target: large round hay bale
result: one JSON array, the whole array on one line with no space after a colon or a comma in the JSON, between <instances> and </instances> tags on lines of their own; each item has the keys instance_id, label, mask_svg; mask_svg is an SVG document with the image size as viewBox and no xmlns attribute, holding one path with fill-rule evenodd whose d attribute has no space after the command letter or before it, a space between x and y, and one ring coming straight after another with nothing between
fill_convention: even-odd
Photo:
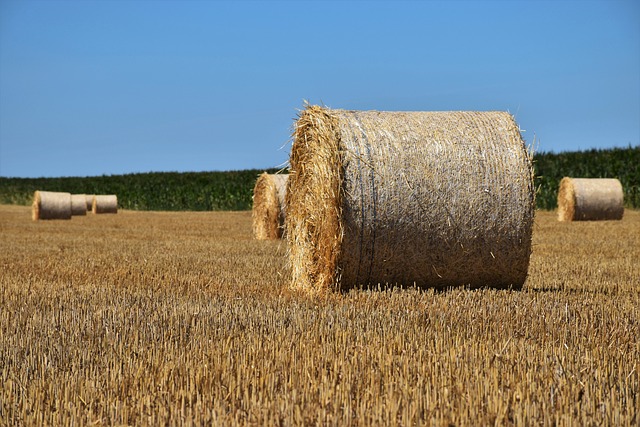
<instances>
[{"instance_id":1,"label":"large round hay bale","mask_svg":"<svg viewBox=\"0 0 640 427\"><path fill-rule=\"evenodd\" d=\"M34 192L34 198L32 206L32 219L35 220L62 219L71 219L72 214L71 195L70 193L41 191L38 190Z\"/></svg>"},{"instance_id":2,"label":"large round hay bale","mask_svg":"<svg viewBox=\"0 0 640 427\"><path fill-rule=\"evenodd\" d=\"M618 220L622 219L624 211L624 200L623 187L618 179L594 178L575 178L565 177L561 180L558 195L558 221Z\"/></svg>"},{"instance_id":3,"label":"large round hay bale","mask_svg":"<svg viewBox=\"0 0 640 427\"><path fill-rule=\"evenodd\" d=\"M71 206L72 216L81 215L86 215L87 211L86 196L83 194L71 194Z\"/></svg>"},{"instance_id":4,"label":"large round hay bale","mask_svg":"<svg viewBox=\"0 0 640 427\"><path fill-rule=\"evenodd\" d=\"M92 212L93 204L93 200L95 196L95 195L91 194L93 195L85 195L86 203L86 209L88 212Z\"/></svg>"},{"instance_id":5,"label":"large round hay bale","mask_svg":"<svg viewBox=\"0 0 640 427\"><path fill-rule=\"evenodd\" d=\"M288 179L288 174L269 174L265 172L258 177L254 188L253 197L252 220L254 237L260 240L273 239L277 239L281 238L283 234L285 213L284 206L286 187L286 183Z\"/></svg>"},{"instance_id":6,"label":"large round hay bale","mask_svg":"<svg viewBox=\"0 0 640 427\"><path fill-rule=\"evenodd\" d=\"M474 287L521 288L526 278L530 256L535 194L531 156L524 143L514 118L506 112L390 112L333 110L309 105L300 115L295 125L286 198L287 214L285 220L293 286L314 292L380 284L435 287L464 285Z\"/></svg>"},{"instance_id":7,"label":"large round hay bale","mask_svg":"<svg viewBox=\"0 0 640 427\"><path fill-rule=\"evenodd\" d=\"M118 204L116 195L95 195L93 199L92 210L93 214L104 214L111 213L115 214L118 210Z\"/></svg>"}]
</instances>

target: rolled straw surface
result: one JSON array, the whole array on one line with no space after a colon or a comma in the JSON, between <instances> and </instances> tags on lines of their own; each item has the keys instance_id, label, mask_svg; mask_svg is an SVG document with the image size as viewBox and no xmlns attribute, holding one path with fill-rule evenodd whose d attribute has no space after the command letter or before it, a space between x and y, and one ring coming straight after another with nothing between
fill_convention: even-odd
<instances>
[{"instance_id":1,"label":"rolled straw surface","mask_svg":"<svg viewBox=\"0 0 640 427\"><path fill-rule=\"evenodd\" d=\"M85 195L86 201L86 210L88 211L92 211L93 204L93 200L95 196L96 195Z\"/></svg>"},{"instance_id":2,"label":"rolled straw surface","mask_svg":"<svg viewBox=\"0 0 640 427\"><path fill-rule=\"evenodd\" d=\"M252 225L254 237L260 240L281 238L283 234L285 213L284 206L286 187L286 183L288 179L288 174L269 174L265 172L259 176L254 187L252 215Z\"/></svg>"},{"instance_id":3,"label":"rolled straw surface","mask_svg":"<svg viewBox=\"0 0 640 427\"><path fill-rule=\"evenodd\" d=\"M532 161L513 116L503 112L390 112L333 110L309 105L300 115L295 125L286 198L287 213L285 223L293 287L314 292L372 285L380 283L441 287L460 285L520 288L525 281L529 263L534 212L534 190Z\"/></svg>"},{"instance_id":4,"label":"rolled straw surface","mask_svg":"<svg viewBox=\"0 0 640 427\"><path fill-rule=\"evenodd\" d=\"M93 199L92 212L95 214L117 213L118 209L117 196L115 195L95 195Z\"/></svg>"},{"instance_id":5,"label":"rolled straw surface","mask_svg":"<svg viewBox=\"0 0 640 427\"><path fill-rule=\"evenodd\" d=\"M87 215L87 209L86 196L83 194L71 194L71 208L73 216L80 215Z\"/></svg>"},{"instance_id":6,"label":"rolled straw surface","mask_svg":"<svg viewBox=\"0 0 640 427\"><path fill-rule=\"evenodd\" d=\"M34 198L32 208L32 216L33 220L64 219L71 219L72 214L71 193L59 192L37 191L34 192Z\"/></svg>"},{"instance_id":7,"label":"rolled straw surface","mask_svg":"<svg viewBox=\"0 0 640 427\"><path fill-rule=\"evenodd\" d=\"M624 212L624 198L623 187L618 179L592 178L575 178L565 177L561 180L558 195L558 221L604 220L621 220Z\"/></svg>"}]
</instances>

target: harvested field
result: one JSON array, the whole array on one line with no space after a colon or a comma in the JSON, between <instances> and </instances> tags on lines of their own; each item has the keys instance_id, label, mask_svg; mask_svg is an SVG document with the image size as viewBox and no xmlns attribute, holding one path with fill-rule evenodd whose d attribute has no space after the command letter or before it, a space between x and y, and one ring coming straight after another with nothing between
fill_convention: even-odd
<instances>
[{"instance_id":1,"label":"harvested field","mask_svg":"<svg viewBox=\"0 0 640 427\"><path fill-rule=\"evenodd\" d=\"M77 216L71 221L30 221L30 207L0 205L0 425L302 425L637 425L640 418L640 267L640 212L626 210L621 221L558 223L555 212L536 212L529 276L522 291L487 289L415 290L356 290L315 299L290 290L284 241L254 241L250 212L138 212L122 210L116 215Z\"/></svg>"}]
</instances>

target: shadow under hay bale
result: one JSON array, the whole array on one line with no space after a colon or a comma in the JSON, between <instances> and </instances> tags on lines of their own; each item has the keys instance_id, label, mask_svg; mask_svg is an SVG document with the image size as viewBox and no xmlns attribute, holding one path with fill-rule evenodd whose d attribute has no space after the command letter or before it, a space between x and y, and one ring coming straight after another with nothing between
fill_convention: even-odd
<instances>
[{"instance_id":1,"label":"shadow under hay bale","mask_svg":"<svg viewBox=\"0 0 640 427\"><path fill-rule=\"evenodd\" d=\"M114 214L118 212L118 204L116 195L95 195L93 198L92 209L93 214Z\"/></svg>"},{"instance_id":2,"label":"shadow under hay bale","mask_svg":"<svg viewBox=\"0 0 640 427\"><path fill-rule=\"evenodd\" d=\"M252 215L252 225L254 237L259 240L278 239L283 237L285 212L284 208L286 185L288 178L288 174L269 174L265 172L259 176L254 187Z\"/></svg>"},{"instance_id":3,"label":"shadow under hay bale","mask_svg":"<svg viewBox=\"0 0 640 427\"><path fill-rule=\"evenodd\" d=\"M293 287L315 293L383 283L427 287L470 286L474 287L521 288L527 276L530 255L535 196L532 161L513 116L504 112L390 112L334 110L308 105L300 114L295 126L286 196L287 214L285 220Z\"/></svg>"},{"instance_id":4,"label":"shadow under hay bale","mask_svg":"<svg viewBox=\"0 0 640 427\"><path fill-rule=\"evenodd\" d=\"M71 204L72 216L85 215L87 214L87 210L86 197L84 194L71 194Z\"/></svg>"},{"instance_id":5,"label":"shadow under hay bale","mask_svg":"<svg viewBox=\"0 0 640 427\"><path fill-rule=\"evenodd\" d=\"M32 220L71 219L72 213L71 194L62 192L52 192L35 190L34 194L34 198L32 206Z\"/></svg>"},{"instance_id":6,"label":"shadow under hay bale","mask_svg":"<svg viewBox=\"0 0 640 427\"><path fill-rule=\"evenodd\" d=\"M618 179L596 178L576 178L564 177L560 183L558 194L558 221L620 220L624 216L624 198L623 187Z\"/></svg>"}]
</instances>

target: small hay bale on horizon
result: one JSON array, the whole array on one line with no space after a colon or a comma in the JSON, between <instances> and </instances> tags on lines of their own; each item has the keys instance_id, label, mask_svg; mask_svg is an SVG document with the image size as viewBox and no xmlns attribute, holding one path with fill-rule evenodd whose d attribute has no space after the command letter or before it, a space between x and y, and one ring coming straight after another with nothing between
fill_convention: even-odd
<instances>
[{"instance_id":1,"label":"small hay bale on horizon","mask_svg":"<svg viewBox=\"0 0 640 427\"><path fill-rule=\"evenodd\" d=\"M315 293L381 284L426 287L470 286L520 289L526 278L530 259L535 197L532 160L513 117L505 112L392 112L334 110L317 106L306 106L295 123L286 196L287 213L285 223L293 288Z\"/></svg>"},{"instance_id":2,"label":"small hay bale on horizon","mask_svg":"<svg viewBox=\"0 0 640 427\"><path fill-rule=\"evenodd\" d=\"M34 198L32 206L32 219L36 221L39 220L62 219L71 219L72 213L71 194L63 192L53 192L36 190L34 193Z\"/></svg>"},{"instance_id":3,"label":"small hay bale on horizon","mask_svg":"<svg viewBox=\"0 0 640 427\"><path fill-rule=\"evenodd\" d=\"M285 202L286 185L288 178L288 174L269 174L265 172L258 177L255 185L253 195L252 220L252 225L254 237L259 240L278 239L283 237L285 212L284 206Z\"/></svg>"},{"instance_id":4,"label":"small hay bale on horizon","mask_svg":"<svg viewBox=\"0 0 640 427\"><path fill-rule=\"evenodd\" d=\"M624 194L622 184L618 179L602 178L578 178L564 177L560 183L557 199L558 205L558 221L584 221L607 220L621 220L624 213Z\"/></svg>"},{"instance_id":5,"label":"small hay bale on horizon","mask_svg":"<svg viewBox=\"0 0 640 427\"><path fill-rule=\"evenodd\" d=\"M93 202L95 195L91 194L92 195L85 195L86 203L86 208L87 212L92 212L93 204Z\"/></svg>"},{"instance_id":6,"label":"small hay bale on horizon","mask_svg":"<svg viewBox=\"0 0 640 427\"><path fill-rule=\"evenodd\" d=\"M118 203L116 195L95 195L93 199L92 208L92 212L95 214L116 214L118 211Z\"/></svg>"},{"instance_id":7,"label":"small hay bale on horizon","mask_svg":"<svg viewBox=\"0 0 640 427\"><path fill-rule=\"evenodd\" d=\"M86 197L84 194L71 194L71 204L72 216L85 215L87 214L87 210Z\"/></svg>"}]
</instances>

